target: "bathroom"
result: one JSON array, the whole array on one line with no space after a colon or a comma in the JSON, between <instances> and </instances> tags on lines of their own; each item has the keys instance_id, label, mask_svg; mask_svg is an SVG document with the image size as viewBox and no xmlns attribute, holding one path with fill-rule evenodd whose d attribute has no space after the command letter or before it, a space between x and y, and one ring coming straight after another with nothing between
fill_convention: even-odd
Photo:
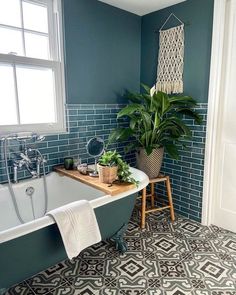
<instances>
[{"instance_id":1,"label":"bathroom","mask_svg":"<svg viewBox=\"0 0 236 295\"><path fill-rule=\"evenodd\" d=\"M91 197L98 218L104 225L107 238L116 218L121 218L136 205L124 236L128 250L122 254L115 247L114 243L107 239L84 250L76 259L70 260L66 257L61 239L55 224L43 232L41 224L33 235L29 235L30 222L24 223L26 234L17 237L19 227L14 227L15 238L5 241L4 225L10 218L7 210L2 209L11 198L7 190L0 202L1 217L0 272L0 293L7 294L236 294L236 248L235 203L232 196L235 191L233 177L235 172L232 167L235 156L233 148L234 124L232 112L234 106L233 101L222 100L233 91L231 78L235 75L235 25L233 21L236 10L235 0L104 1L92 0L0 0L0 36L14 42L0 44L0 78L10 83L0 83L0 94L8 93L7 100L0 100L0 137L28 132L36 134L33 144L14 138L8 142L11 155L18 153L28 145L39 150L45 162L45 174L51 175L52 188L48 194L65 195L68 200L76 201L76 190ZM128 104L124 94L127 90L140 93L141 82L152 87L157 77L159 31L172 12L184 25L184 66L183 71L184 93L197 100L196 111L203 117L200 125L191 120L185 120L192 133L192 138L186 142L186 149L180 151L180 160L173 160L165 152L161 172L170 177L176 221L171 221L169 210L146 215L146 228L140 229L140 201L126 197L116 198L120 205L115 210L102 193L83 185L79 186L71 180L67 182L51 173L55 166L63 165L65 157L71 157L84 163L93 164L95 158L88 154L86 146L91 137L99 137L106 142L113 129L117 127L117 113ZM39 11L23 11L27 4L39 7L47 7L51 18L35 21L34 28L27 28L27 15L32 23ZM112 143L109 148L118 151L131 167L136 167L136 157L133 151L125 153L126 141ZM5 189L8 179L4 157L4 146L1 140L0 175L0 190ZM32 177L26 169L17 169L18 186L23 185L25 180ZM23 103L16 108L13 98L16 91L13 80L4 78L10 73L11 77L19 75L17 101ZM48 88L56 97L56 105L46 100L43 84L52 81ZM43 71L32 71L38 67L53 69L56 77L55 86L49 69L46 81L41 75ZM97 210L98 200L108 204L108 211ZM24 45L20 43L22 31L20 19L24 19L25 36ZM157 194L165 197L166 191L162 185L158 185ZM167 25L171 27L178 24L178 20L172 17ZM52 38L53 45L48 52L47 38ZM41 177L38 185L43 186L43 170L41 166ZM39 206L39 212L34 213L40 217L45 208ZM10 176L13 181L13 165L9 165ZM140 178L140 191L147 183ZM4 15L2 7L8 7L8 15ZM30 85L28 92L20 83ZM227 192L228 199L223 197L222 190ZM56 16L58 27L52 24ZM19 116L26 123L21 126ZM43 192L36 200L43 199ZM24 66L31 61L31 67ZM138 189L132 188L135 195ZM23 219L30 220L25 214ZM22 66L10 66L17 63ZM24 95L30 99L24 101Z\"/></svg>"}]
</instances>

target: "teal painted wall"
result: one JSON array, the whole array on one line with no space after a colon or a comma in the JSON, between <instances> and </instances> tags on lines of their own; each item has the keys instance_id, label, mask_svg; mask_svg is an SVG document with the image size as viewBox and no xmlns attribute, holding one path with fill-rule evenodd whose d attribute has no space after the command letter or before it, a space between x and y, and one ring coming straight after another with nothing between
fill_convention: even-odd
<instances>
[{"instance_id":1,"label":"teal painted wall","mask_svg":"<svg viewBox=\"0 0 236 295\"><path fill-rule=\"evenodd\" d=\"M123 102L121 98L126 88L135 91L139 91L140 77L141 35L141 17L135 15L102 3L96 0L63 0L66 65L66 77L67 103L118 103Z\"/></svg>"},{"instance_id":2,"label":"teal painted wall","mask_svg":"<svg viewBox=\"0 0 236 295\"><path fill-rule=\"evenodd\" d=\"M66 74L67 103L123 103L122 95L126 89L138 92L140 81L152 85L156 78L156 72L159 36L153 32L159 29L169 14L173 12L181 19L188 24L185 28L185 58L184 77L185 93L193 96L200 102L206 102L208 94L212 25L213 11L213 0L190 0L147 15L142 18L138 16L94 0L63 0L64 17Z\"/></svg>"},{"instance_id":3,"label":"teal painted wall","mask_svg":"<svg viewBox=\"0 0 236 295\"><path fill-rule=\"evenodd\" d=\"M159 34L154 33L155 30L159 31L160 28L171 12L175 13L177 17L187 24L185 28L185 53L184 76L184 87L185 93L192 96L200 102L207 102L210 64L211 44L213 16L213 10L214 0L187 0L187 1L147 15L142 18L141 57L141 82L149 85L153 85L156 78L156 72L159 43ZM175 22L176 23L169 23L169 25L179 24Z\"/></svg>"}]
</instances>

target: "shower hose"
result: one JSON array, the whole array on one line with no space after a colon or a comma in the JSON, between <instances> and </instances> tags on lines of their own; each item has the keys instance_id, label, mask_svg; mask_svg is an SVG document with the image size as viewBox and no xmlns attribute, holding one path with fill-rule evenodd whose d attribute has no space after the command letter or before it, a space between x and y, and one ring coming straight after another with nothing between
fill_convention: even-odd
<instances>
[{"instance_id":1,"label":"shower hose","mask_svg":"<svg viewBox=\"0 0 236 295\"><path fill-rule=\"evenodd\" d=\"M22 224L25 223L25 222L21 216L16 199L15 192L14 192L10 178L7 155L8 143L8 139L7 137L3 139L4 157L5 166L7 177L8 183L8 187L12 200L17 217ZM48 206L48 191L47 187L46 174L44 161L42 161L43 173L44 194L45 200L44 215L46 214ZM39 154L41 158L43 158L42 155L38 149L33 150Z\"/></svg>"}]
</instances>

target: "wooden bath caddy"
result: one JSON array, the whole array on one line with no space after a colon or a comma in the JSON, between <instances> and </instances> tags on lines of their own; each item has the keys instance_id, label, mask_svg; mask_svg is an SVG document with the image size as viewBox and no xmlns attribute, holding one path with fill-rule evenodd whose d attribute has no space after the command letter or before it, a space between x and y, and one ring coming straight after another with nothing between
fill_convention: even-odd
<instances>
[{"instance_id":1,"label":"wooden bath caddy","mask_svg":"<svg viewBox=\"0 0 236 295\"><path fill-rule=\"evenodd\" d=\"M56 166L55 168L54 166L54 171L64 176L67 176L71 178L93 187L106 193L112 196L122 193L134 188L135 186L134 184L128 183L113 183L111 187L109 184L107 184L99 182L99 178L97 177L92 177L88 175L84 175L79 172L80 171L74 170L65 170L63 166Z\"/></svg>"}]
</instances>

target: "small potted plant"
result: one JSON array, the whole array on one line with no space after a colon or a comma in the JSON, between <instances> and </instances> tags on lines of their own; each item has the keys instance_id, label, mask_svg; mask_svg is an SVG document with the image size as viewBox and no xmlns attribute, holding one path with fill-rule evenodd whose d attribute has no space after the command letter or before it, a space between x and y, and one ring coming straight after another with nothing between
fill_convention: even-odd
<instances>
[{"instance_id":1,"label":"small potted plant","mask_svg":"<svg viewBox=\"0 0 236 295\"><path fill-rule=\"evenodd\" d=\"M103 153L98 162L98 168L99 178L100 182L110 184L117 180L121 182L128 182L133 183L137 185L138 183L135 179L131 177L131 174L129 165L123 160L121 155L115 150L116 151L107 151Z\"/></svg>"},{"instance_id":2,"label":"small potted plant","mask_svg":"<svg viewBox=\"0 0 236 295\"><path fill-rule=\"evenodd\" d=\"M176 96L170 96L165 93L158 91L152 91L148 86L141 84L146 91L143 93L127 93L127 97L130 103L118 113L117 118L127 117L129 121L129 127L123 127L115 129L110 135L109 139L109 143L121 140L127 141L131 138L130 142L127 147L130 150L136 150L137 165L138 169L143 170L150 178L154 178L158 176L161 167L164 150L168 153L171 158L175 159L179 159L179 154L178 149L181 145L184 146L183 140L191 138L191 131L183 120L183 114L195 120L199 125L201 122L201 117L195 109L197 103L192 97L180 95Z\"/></svg>"}]
</instances>

